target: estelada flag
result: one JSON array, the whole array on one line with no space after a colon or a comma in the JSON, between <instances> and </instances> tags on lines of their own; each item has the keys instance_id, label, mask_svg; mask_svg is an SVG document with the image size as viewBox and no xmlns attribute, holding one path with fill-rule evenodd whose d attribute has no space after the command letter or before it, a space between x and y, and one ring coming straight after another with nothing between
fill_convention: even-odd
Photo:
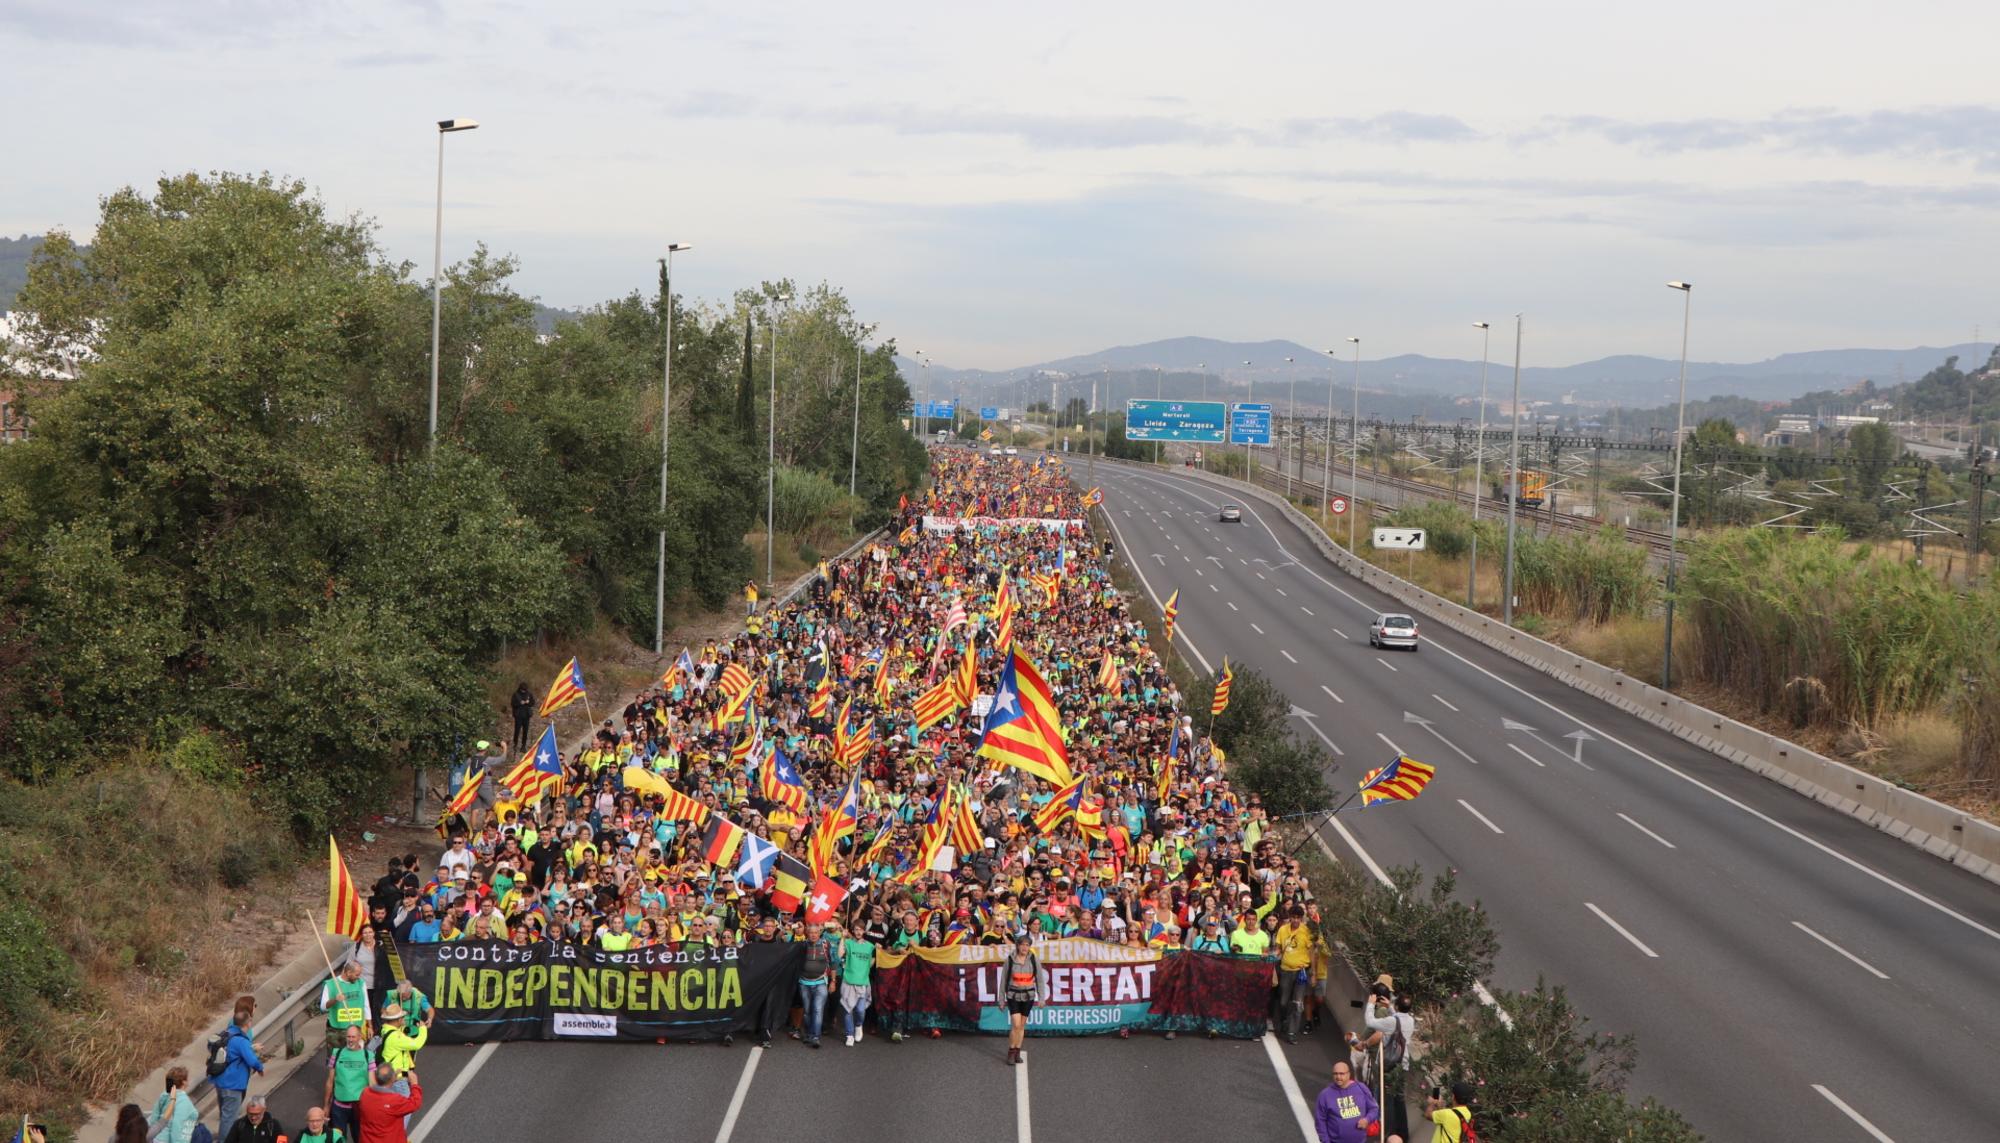
<instances>
[{"instance_id":1,"label":"estelada flag","mask_svg":"<svg viewBox=\"0 0 2000 1143\"><path fill-rule=\"evenodd\" d=\"M819 874L816 879L811 895L808 899L805 920L811 924L823 924L832 917L840 904L848 894L846 888L823 874Z\"/></svg>"},{"instance_id":2,"label":"estelada flag","mask_svg":"<svg viewBox=\"0 0 2000 1143\"><path fill-rule=\"evenodd\" d=\"M336 840L329 834L329 886L325 932L357 941L367 919L367 911L339 851Z\"/></svg>"},{"instance_id":3,"label":"estelada flag","mask_svg":"<svg viewBox=\"0 0 2000 1143\"><path fill-rule=\"evenodd\" d=\"M1233 682L1233 673L1225 656L1224 666L1214 688L1211 706L1211 717L1217 717L1226 710L1229 702L1230 692Z\"/></svg>"},{"instance_id":4,"label":"estelada flag","mask_svg":"<svg viewBox=\"0 0 2000 1143\"><path fill-rule=\"evenodd\" d=\"M584 697L586 693L584 679L577 659L572 657L555 679L540 709L538 717L546 718L566 706Z\"/></svg>"},{"instance_id":5,"label":"estelada flag","mask_svg":"<svg viewBox=\"0 0 2000 1143\"><path fill-rule=\"evenodd\" d=\"M684 649L662 677L660 687L669 690L690 678L695 670L695 664L688 649Z\"/></svg>"},{"instance_id":6,"label":"estelada flag","mask_svg":"<svg viewBox=\"0 0 2000 1143\"><path fill-rule=\"evenodd\" d=\"M1052 834L1065 818L1072 816L1082 804L1085 778L1080 776L1060 788L1048 803L1035 813L1033 820L1038 832L1045 835Z\"/></svg>"},{"instance_id":7,"label":"estelada flag","mask_svg":"<svg viewBox=\"0 0 2000 1143\"><path fill-rule=\"evenodd\" d=\"M812 871L816 876L824 872L840 840L854 833L858 825L858 798L859 774L858 769L838 800L822 820L812 837L811 848Z\"/></svg>"},{"instance_id":8,"label":"estelada flag","mask_svg":"<svg viewBox=\"0 0 2000 1143\"><path fill-rule=\"evenodd\" d=\"M740 846L744 832L739 826L718 814L710 816L701 836L702 852L703 859L713 865L734 869L736 849Z\"/></svg>"},{"instance_id":9,"label":"estelada flag","mask_svg":"<svg viewBox=\"0 0 2000 1143\"><path fill-rule=\"evenodd\" d=\"M549 724L538 742L501 781L515 796L531 804L550 792L561 793L564 777L553 724Z\"/></svg>"},{"instance_id":10,"label":"estelada flag","mask_svg":"<svg viewBox=\"0 0 2000 1143\"><path fill-rule=\"evenodd\" d=\"M777 751L773 742L770 754L759 767L760 790L767 801L787 808L803 815L807 806L807 792L802 779L791 761L781 752Z\"/></svg>"},{"instance_id":11,"label":"estelada flag","mask_svg":"<svg viewBox=\"0 0 2000 1143\"><path fill-rule=\"evenodd\" d=\"M1369 771L1358 786L1364 806L1387 800L1411 800L1419 795L1434 775L1435 771L1433 767L1406 756L1400 756L1387 766Z\"/></svg>"},{"instance_id":12,"label":"estelada flag","mask_svg":"<svg viewBox=\"0 0 2000 1143\"><path fill-rule=\"evenodd\" d=\"M814 875L803 862L787 853L779 853L771 882L770 902L784 914L788 915L796 912L806 897L807 887L815 881Z\"/></svg>"},{"instance_id":13,"label":"estelada flag","mask_svg":"<svg viewBox=\"0 0 2000 1143\"><path fill-rule=\"evenodd\" d=\"M1102 503L1103 495L1100 487L1093 487L1086 492L1082 498L1083 505L1087 507L1093 507Z\"/></svg>"},{"instance_id":14,"label":"estelada flag","mask_svg":"<svg viewBox=\"0 0 2000 1143\"><path fill-rule=\"evenodd\" d=\"M1033 663L1016 648L1003 669L982 732L977 754L1014 767L1063 787L1069 785L1073 779L1067 763L1066 745L1050 690Z\"/></svg>"},{"instance_id":15,"label":"estelada flag","mask_svg":"<svg viewBox=\"0 0 2000 1143\"><path fill-rule=\"evenodd\" d=\"M449 804L445 808L444 817L448 818L465 812L475 804L486 773L484 766L474 765Z\"/></svg>"}]
</instances>

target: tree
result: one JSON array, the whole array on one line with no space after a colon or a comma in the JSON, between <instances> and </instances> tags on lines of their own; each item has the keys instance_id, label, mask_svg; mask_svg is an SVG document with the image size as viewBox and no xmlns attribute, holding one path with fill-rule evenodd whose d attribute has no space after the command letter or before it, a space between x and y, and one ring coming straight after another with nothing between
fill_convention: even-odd
<instances>
[{"instance_id":1,"label":"tree","mask_svg":"<svg viewBox=\"0 0 2000 1143\"><path fill-rule=\"evenodd\" d=\"M1553 1095L1534 1102L1520 1119L1496 1125L1491 1137L1547 1143L1699 1143L1702 1137L1676 1112L1649 1098L1635 1106L1616 1092L1594 1091L1579 1095ZM1477 1118L1482 1131L1487 1119Z\"/></svg>"},{"instance_id":2,"label":"tree","mask_svg":"<svg viewBox=\"0 0 2000 1143\"><path fill-rule=\"evenodd\" d=\"M1497 993L1494 1006L1464 1000L1438 1006L1420 1021L1420 1036L1428 1046L1420 1065L1425 1086L1466 1082L1478 1089L1478 1120L1482 1139L1538 1141L1544 1137L1515 1127L1538 1105L1551 1117L1596 1094L1621 1094L1637 1059L1631 1037L1591 1032L1588 1019L1571 1005L1564 989L1539 980L1532 991Z\"/></svg>"},{"instance_id":3,"label":"tree","mask_svg":"<svg viewBox=\"0 0 2000 1143\"><path fill-rule=\"evenodd\" d=\"M754 446L757 442L756 397L756 386L753 374L754 348L753 320L746 315L744 321L744 334L741 364L741 371L736 398L736 414L737 426L745 443Z\"/></svg>"},{"instance_id":4,"label":"tree","mask_svg":"<svg viewBox=\"0 0 2000 1143\"><path fill-rule=\"evenodd\" d=\"M1290 725L1291 702L1262 672L1237 665L1234 669L1229 708L1214 721L1213 738L1229 757L1233 772L1248 790L1257 793L1269 812L1275 815L1303 813L1328 807L1330 799L1324 776L1332 762L1321 747L1298 740ZM1209 676L1191 688L1189 709L1200 712L1209 710L1216 680Z\"/></svg>"},{"instance_id":5,"label":"tree","mask_svg":"<svg viewBox=\"0 0 2000 1143\"><path fill-rule=\"evenodd\" d=\"M1344 946L1350 964L1366 979L1385 972L1394 975L1400 989L1427 1004L1440 1004L1469 995L1476 983L1491 972L1499 944L1491 922L1477 901L1468 904L1457 899L1455 874L1448 870L1426 883L1422 871L1414 866L1391 868L1389 886L1349 864L1334 865L1335 884L1320 886L1317 895L1323 910L1323 925L1330 940Z\"/></svg>"}]
</instances>

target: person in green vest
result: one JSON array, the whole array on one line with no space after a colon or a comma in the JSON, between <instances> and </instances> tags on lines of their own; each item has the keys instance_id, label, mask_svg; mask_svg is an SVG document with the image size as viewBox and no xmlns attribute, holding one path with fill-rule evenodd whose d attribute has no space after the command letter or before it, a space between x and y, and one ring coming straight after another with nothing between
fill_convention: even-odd
<instances>
[{"instance_id":1,"label":"person in green vest","mask_svg":"<svg viewBox=\"0 0 2000 1143\"><path fill-rule=\"evenodd\" d=\"M634 935L626 929L625 916L622 910L613 910L609 917L609 928L597 934L597 940L600 947L608 951L625 951L631 948L634 942Z\"/></svg>"},{"instance_id":2,"label":"person in green vest","mask_svg":"<svg viewBox=\"0 0 2000 1143\"><path fill-rule=\"evenodd\" d=\"M362 1025L352 1023L344 1028L342 1044L331 1054L323 1095L331 1128L350 1140L358 1138L357 1103L368 1085L370 1073L376 1062L377 1043L366 1039Z\"/></svg>"},{"instance_id":3,"label":"person in green vest","mask_svg":"<svg viewBox=\"0 0 2000 1143\"><path fill-rule=\"evenodd\" d=\"M351 959L342 965L337 975L326 982L319 1002L327 1017L326 1045L330 1053L342 1047L346 1041L346 1028L360 1027L365 1035L370 1019L369 1001L359 962Z\"/></svg>"},{"instance_id":4,"label":"person in green vest","mask_svg":"<svg viewBox=\"0 0 2000 1143\"><path fill-rule=\"evenodd\" d=\"M305 1125L294 1143L349 1143L349 1136L331 1124L327 1111L320 1107L312 1107L307 1111Z\"/></svg>"}]
</instances>

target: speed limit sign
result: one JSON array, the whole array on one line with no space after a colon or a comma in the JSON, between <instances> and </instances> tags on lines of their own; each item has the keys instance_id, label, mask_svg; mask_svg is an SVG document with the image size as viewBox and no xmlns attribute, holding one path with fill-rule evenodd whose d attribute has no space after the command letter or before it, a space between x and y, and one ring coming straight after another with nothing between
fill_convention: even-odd
<instances>
[{"instance_id":1,"label":"speed limit sign","mask_svg":"<svg viewBox=\"0 0 2000 1143\"><path fill-rule=\"evenodd\" d=\"M1329 508L1332 514L1337 515L1344 515L1348 509L1348 502L1346 498L1342 497L1335 497L1329 501Z\"/></svg>"}]
</instances>

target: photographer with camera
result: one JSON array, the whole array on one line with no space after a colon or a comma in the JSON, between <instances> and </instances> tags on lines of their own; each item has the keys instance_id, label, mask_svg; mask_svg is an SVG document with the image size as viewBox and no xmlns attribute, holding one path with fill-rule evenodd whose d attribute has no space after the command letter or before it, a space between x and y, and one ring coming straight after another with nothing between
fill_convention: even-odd
<instances>
[{"instance_id":1,"label":"photographer with camera","mask_svg":"<svg viewBox=\"0 0 2000 1143\"><path fill-rule=\"evenodd\" d=\"M1404 1096L1410 1048L1415 1039L1416 1023L1412 1012L1413 1002L1407 994L1399 995L1394 992L1392 976L1383 973L1371 986L1365 1000L1353 1003L1362 1009L1366 1035L1348 1034L1347 1040L1364 1070L1375 1070L1376 1088L1383 1112L1385 1132L1407 1138L1409 1134L1406 1102ZM1379 1070L1372 1065L1379 1060Z\"/></svg>"},{"instance_id":2,"label":"photographer with camera","mask_svg":"<svg viewBox=\"0 0 2000 1143\"><path fill-rule=\"evenodd\" d=\"M1469 1106L1473 1099L1473 1088L1469 1083L1461 1081L1452 1083L1448 1100L1441 1088L1433 1087L1427 1100L1426 1111L1434 1127L1433 1140L1439 1143L1465 1143L1472 1138L1472 1113Z\"/></svg>"}]
</instances>

